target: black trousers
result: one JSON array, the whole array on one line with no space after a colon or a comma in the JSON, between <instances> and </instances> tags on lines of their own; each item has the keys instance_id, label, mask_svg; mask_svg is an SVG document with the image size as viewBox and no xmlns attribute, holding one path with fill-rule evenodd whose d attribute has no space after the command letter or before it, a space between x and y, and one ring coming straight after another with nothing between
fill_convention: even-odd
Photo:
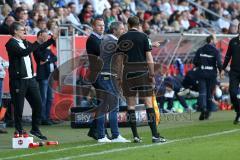
<instances>
[{"instance_id":1,"label":"black trousers","mask_svg":"<svg viewBox=\"0 0 240 160\"><path fill-rule=\"evenodd\" d=\"M239 113L240 111L240 101L237 97L238 93L239 95L239 90L240 76L240 72L232 71L230 71L229 74L229 90L231 101L236 112Z\"/></svg>"},{"instance_id":2,"label":"black trousers","mask_svg":"<svg viewBox=\"0 0 240 160\"><path fill-rule=\"evenodd\" d=\"M202 111L211 111L212 104L213 92L215 88L216 84L216 79L215 77L213 78L200 78L199 81L199 95L198 99L199 105Z\"/></svg>"},{"instance_id":3,"label":"black trousers","mask_svg":"<svg viewBox=\"0 0 240 160\"><path fill-rule=\"evenodd\" d=\"M26 79L10 80L10 92L12 100L14 107L14 118L15 126L16 130L20 132L23 130L22 123L22 117L24 105L24 99L26 98L30 105L32 109L32 130L36 131L39 130L39 126L41 119L41 99L39 87L34 77L30 79Z\"/></svg>"}]
</instances>

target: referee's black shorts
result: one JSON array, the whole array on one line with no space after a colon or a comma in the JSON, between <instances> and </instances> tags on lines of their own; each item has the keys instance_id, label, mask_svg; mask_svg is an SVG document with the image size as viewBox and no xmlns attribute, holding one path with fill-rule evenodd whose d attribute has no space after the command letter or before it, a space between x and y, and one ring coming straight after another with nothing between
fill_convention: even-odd
<instances>
[{"instance_id":1,"label":"referee's black shorts","mask_svg":"<svg viewBox=\"0 0 240 160\"><path fill-rule=\"evenodd\" d=\"M153 96L154 92L154 84L150 81L149 76L147 72L136 72L132 73L128 73L126 77L124 79L123 77L123 82L122 86L123 90L123 96L128 97L137 97L135 96L142 97L149 97Z\"/></svg>"}]
</instances>

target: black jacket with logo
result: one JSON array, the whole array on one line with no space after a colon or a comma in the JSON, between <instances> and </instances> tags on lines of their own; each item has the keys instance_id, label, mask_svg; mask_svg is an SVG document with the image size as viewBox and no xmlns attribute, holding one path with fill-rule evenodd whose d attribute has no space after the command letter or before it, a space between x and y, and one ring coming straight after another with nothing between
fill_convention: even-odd
<instances>
[{"instance_id":1,"label":"black jacket with logo","mask_svg":"<svg viewBox=\"0 0 240 160\"><path fill-rule=\"evenodd\" d=\"M194 65L198 68L199 72L199 77L202 78L216 78L217 74L217 68L219 71L219 73L222 69L222 65L220 52L218 50L214 45L210 44L206 44L197 51L193 61Z\"/></svg>"},{"instance_id":2,"label":"black jacket with logo","mask_svg":"<svg viewBox=\"0 0 240 160\"><path fill-rule=\"evenodd\" d=\"M50 39L46 42L40 45L36 42L34 43L28 42L30 41L23 40L24 46L25 44L26 49L21 48L19 45L17 40L13 38L12 38L5 44L8 55L9 61L9 79L20 79L26 77L27 77L27 70L25 64L24 57L31 54L34 51L38 49L44 49L46 48L55 42L52 38ZM32 75L33 73L33 68L31 56L30 57L32 70Z\"/></svg>"}]
</instances>

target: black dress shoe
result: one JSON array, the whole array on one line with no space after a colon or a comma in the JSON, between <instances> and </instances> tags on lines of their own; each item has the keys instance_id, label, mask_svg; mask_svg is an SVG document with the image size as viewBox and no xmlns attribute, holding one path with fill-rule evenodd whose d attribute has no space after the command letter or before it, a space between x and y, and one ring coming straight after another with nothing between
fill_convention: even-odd
<instances>
[{"instance_id":1,"label":"black dress shoe","mask_svg":"<svg viewBox=\"0 0 240 160\"><path fill-rule=\"evenodd\" d=\"M233 123L234 124L236 125L240 123L240 114L237 114Z\"/></svg>"},{"instance_id":2,"label":"black dress shoe","mask_svg":"<svg viewBox=\"0 0 240 160\"><path fill-rule=\"evenodd\" d=\"M211 114L211 112L207 111L202 111L199 117L200 122L201 121L204 120L208 120Z\"/></svg>"},{"instance_id":3,"label":"black dress shoe","mask_svg":"<svg viewBox=\"0 0 240 160\"><path fill-rule=\"evenodd\" d=\"M96 140L98 140L98 135L96 129L95 131L91 129L90 129L88 133L88 136Z\"/></svg>"},{"instance_id":4,"label":"black dress shoe","mask_svg":"<svg viewBox=\"0 0 240 160\"><path fill-rule=\"evenodd\" d=\"M40 139L41 140L47 140L47 137L43 135L40 131L41 130L36 131L32 130L30 131L30 135L34 136Z\"/></svg>"},{"instance_id":5,"label":"black dress shoe","mask_svg":"<svg viewBox=\"0 0 240 160\"><path fill-rule=\"evenodd\" d=\"M207 120L208 120L211 115L211 112L207 111L205 111L205 115L204 119Z\"/></svg>"},{"instance_id":6,"label":"black dress shoe","mask_svg":"<svg viewBox=\"0 0 240 160\"><path fill-rule=\"evenodd\" d=\"M201 121L204 120L205 114L204 116L205 112L203 111L202 111L199 117L200 122Z\"/></svg>"}]
</instances>

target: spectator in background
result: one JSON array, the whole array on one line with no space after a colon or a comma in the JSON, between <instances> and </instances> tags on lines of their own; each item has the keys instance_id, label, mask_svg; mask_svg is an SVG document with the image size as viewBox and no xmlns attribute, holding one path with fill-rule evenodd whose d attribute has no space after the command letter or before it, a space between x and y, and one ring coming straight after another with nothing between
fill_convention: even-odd
<instances>
[{"instance_id":1,"label":"spectator in background","mask_svg":"<svg viewBox=\"0 0 240 160\"><path fill-rule=\"evenodd\" d=\"M33 30L32 34L37 35L37 34L40 30L44 30L47 29L47 23L45 19L40 18L40 19L37 20L37 24L36 27L33 28Z\"/></svg>"},{"instance_id":2,"label":"spectator in background","mask_svg":"<svg viewBox=\"0 0 240 160\"><path fill-rule=\"evenodd\" d=\"M80 20L82 24L84 20L84 15L88 13L92 16L94 15L93 11L93 7L91 3L87 2L85 2L83 6L83 8L81 12L78 16L78 17Z\"/></svg>"},{"instance_id":3,"label":"spectator in background","mask_svg":"<svg viewBox=\"0 0 240 160\"><path fill-rule=\"evenodd\" d=\"M1 23L2 23L5 18L6 17L12 12L12 8L7 4L5 4L2 6L0 19Z\"/></svg>"},{"instance_id":4,"label":"spectator in background","mask_svg":"<svg viewBox=\"0 0 240 160\"><path fill-rule=\"evenodd\" d=\"M83 7L83 4L87 1L85 0L71 0L71 2L74 2L76 6L76 9L75 14L79 15Z\"/></svg>"},{"instance_id":5,"label":"spectator in background","mask_svg":"<svg viewBox=\"0 0 240 160\"><path fill-rule=\"evenodd\" d=\"M189 15L191 14L186 10L181 12L182 18L181 22L180 22L183 29L187 31L189 29L190 25L189 21L190 17Z\"/></svg>"},{"instance_id":6,"label":"spectator in background","mask_svg":"<svg viewBox=\"0 0 240 160\"><path fill-rule=\"evenodd\" d=\"M115 21L114 17L111 16L111 10L107 8L105 10L104 8L103 15L104 16L102 16L104 20L105 27L105 31L108 31L111 23Z\"/></svg>"},{"instance_id":7,"label":"spectator in background","mask_svg":"<svg viewBox=\"0 0 240 160\"><path fill-rule=\"evenodd\" d=\"M149 22L153 19L153 15L151 11L145 11L144 16L144 20L145 22Z\"/></svg>"},{"instance_id":8,"label":"spectator in background","mask_svg":"<svg viewBox=\"0 0 240 160\"><path fill-rule=\"evenodd\" d=\"M9 16L6 17L3 23L3 24L0 25L0 34L3 35L9 35L10 33L10 29L9 31L11 24L15 21L14 17L9 15Z\"/></svg>"},{"instance_id":9,"label":"spectator in background","mask_svg":"<svg viewBox=\"0 0 240 160\"><path fill-rule=\"evenodd\" d=\"M144 22L144 11L138 11L136 15L138 17L141 24Z\"/></svg>"},{"instance_id":10,"label":"spectator in background","mask_svg":"<svg viewBox=\"0 0 240 160\"><path fill-rule=\"evenodd\" d=\"M127 0L123 1L120 1L122 8L122 9L126 9L130 10L131 14L136 15L137 13L136 9L136 5L135 0Z\"/></svg>"},{"instance_id":11,"label":"spectator in background","mask_svg":"<svg viewBox=\"0 0 240 160\"><path fill-rule=\"evenodd\" d=\"M122 20L123 24L127 24L127 22L128 18L132 15L131 14L130 10L126 9L124 9L123 12L122 16Z\"/></svg>"},{"instance_id":12,"label":"spectator in background","mask_svg":"<svg viewBox=\"0 0 240 160\"><path fill-rule=\"evenodd\" d=\"M172 6L170 5L169 0L162 0L162 2L160 6L160 10L164 12L165 12L168 17L174 13L174 10Z\"/></svg>"},{"instance_id":13,"label":"spectator in background","mask_svg":"<svg viewBox=\"0 0 240 160\"><path fill-rule=\"evenodd\" d=\"M49 8L47 16L48 18L48 20L50 20L56 16L56 14L54 8Z\"/></svg>"},{"instance_id":14,"label":"spectator in background","mask_svg":"<svg viewBox=\"0 0 240 160\"><path fill-rule=\"evenodd\" d=\"M50 34L53 34L55 30L59 28L58 26L57 19L50 19L47 23L47 29L48 29Z\"/></svg>"},{"instance_id":15,"label":"spectator in background","mask_svg":"<svg viewBox=\"0 0 240 160\"><path fill-rule=\"evenodd\" d=\"M46 17L48 14L49 8L45 3L43 6L43 12Z\"/></svg>"},{"instance_id":16,"label":"spectator in background","mask_svg":"<svg viewBox=\"0 0 240 160\"><path fill-rule=\"evenodd\" d=\"M114 8L116 9L116 12L119 17L118 17L121 21L122 17L121 19L122 9L119 3L120 2L114 1L111 6L111 9Z\"/></svg>"},{"instance_id":17,"label":"spectator in background","mask_svg":"<svg viewBox=\"0 0 240 160\"><path fill-rule=\"evenodd\" d=\"M217 14L220 14L221 7L219 2L216 0L214 1L213 1L209 3L209 8L207 9L209 9L213 12ZM218 21L219 17L216 16L212 14L206 12L206 16L207 18L212 24L217 26L216 22Z\"/></svg>"},{"instance_id":18,"label":"spectator in background","mask_svg":"<svg viewBox=\"0 0 240 160\"><path fill-rule=\"evenodd\" d=\"M171 25L172 25L175 20L177 15L180 15L180 12L179 11L175 11L173 14L172 13L168 19L168 24Z\"/></svg>"},{"instance_id":19,"label":"spectator in background","mask_svg":"<svg viewBox=\"0 0 240 160\"><path fill-rule=\"evenodd\" d=\"M233 19L237 18L238 14L239 16L239 12L238 3L236 2L231 2L228 8L228 10L232 16Z\"/></svg>"},{"instance_id":20,"label":"spectator in background","mask_svg":"<svg viewBox=\"0 0 240 160\"><path fill-rule=\"evenodd\" d=\"M232 23L230 25L229 30L229 34L237 34L238 32L238 28L239 20L237 19L232 20Z\"/></svg>"},{"instance_id":21,"label":"spectator in background","mask_svg":"<svg viewBox=\"0 0 240 160\"><path fill-rule=\"evenodd\" d=\"M1 57L0 58L0 109L1 111L2 103L3 88L3 81L5 77L6 74L5 69L7 69L9 65L9 62L5 60ZM0 134L3 133L7 133L7 131L3 130L0 128ZM1 121L1 117L0 119Z\"/></svg>"},{"instance_id":22,"label":"spectator in background","mask_svg":"<svg viewBox=\"0 0 240 160\"><path fill-rule=\"evenodd\" d=\"M56 8L56 16L58 23L57 21L58 25L60 25L66 22L64 11L64 8L62 7L58 7L60 8Z\"/></svg>"},{"instance_id":23,"label":"spectator in background","mask_svg":"<svg viewBox=\"0 0 240 160\"><path fill-rule=\"evenodd\" d=\"M156 33L160 32L163 26L162 25L161 16L161 12L156 12L155 14L154 12L153 18L150 23L151 25L151 27L155 32Z\"/></svg>"},{"instance_id":24,"label":"spectator in background","mask_svg":"<svg viewBox=\"0 0 240 160\"><path fill-rule=\"evenodd\" d=\"M135 0L131 0L127 1L124 1L128 4L127 5L126 9L129 9L131 12L131 14L136 15L136 13L137 13Z\"/></svg>"},{"instance_id":25,"label":"spectator in background","mask_svg":"<svg viewBox=\"0 0 240 160\"><path fill-rule=\"evenodd\" d=\"M146 22L143 22L142 26L142 30L146 35L150 36L151 32L150 26L148 22L144 21Z\"/></svg>"},{"instance_id":26,"label":"spectator in background","mask_svg":"<svg viewBox=\"0 0 240 160\"><path fill-rule=\"evenodd\" d=\"M24 25L25 27L27 35L28 34L32 34L31 21L29 20L28 11L22 8L23 7L18 7L17 9L16 7L15 13L15 17L16 21L18 21Z\"/></svg>"},{"instance_id":27,"label":"spectator in background","mask_svg":"<svg viewBox=\"0 0 240 160\"><path fill-rule=\"evenodd\" d=\"M218 27L222 29L224 29L224 28L228 30L230 26L231 16L227 10L224 10L222 14L223 18L219 18L217 22L218 23Z\"/></svg>"},{"instance_id":28,"label":"spectator in background","mask_svg":"<svg viewBox=\"0 0 240 160\"><path fill-rule=\"evenodd\" d=\"M37 26L37 22L39 18L39 13L34 11L35 12L30 12L29 20L30 24L30 26L33 30L34 28L35 27Z\"/></svg>"},{"instance_id":29,"label":"spectator in background","mask_svg":"<svg viewBox=\"0 0 240 160\"><path fill-rule=\"evenodd\" d=\"M52 6L55 8L61 8L65 6L66 4L65 0L57 0L55 1L50 1L52 2Z\"/></svg>"},{"instance_id":30,"label":"spectator in background","mask_svg":"<svg viewBox=\"0 0 240 160\"><path fill-rule=\"evenodd\" d=\"M87 26L91 27L92 17L93 16L89 13L86 13L83 18L83 20L82 24L89 25Z\"/></svg>"},{"instance_id":31,"label":"spectator in background","mask_svg":"<svg viewBox=\"0 0 240 160\"><path fill-rule=\"evenodd\" d=\"M174 18L173 22L171 26L173 27L173 32L174 32L178 33L182 31L183 28L181 24L182 18L182 17L181 13L180 13L176 14L176 16Z\"/></svg>"},{"instance_id":32,"label":"spectator in background","mask_svg":"<svg viewBox=\"0 0 240 160\"><path fill-rule=\"evenodd\" d=\"M69 14L66 18L66 20L77 26L81 26L80 20L79 19L76 14L76 4L73 2L69 2L67 7L68 7L70 13Z\"/></svg>"},{"instance_id":33,"label":"spectator in background","mask_svg":"<svg viewBox=\"0 0 240 160\"><path fill-rule=\"evenodd\" d=\"M176 10L181 11L179 12L188 11L190 10L189 7L189 2L188 4L187 0L179 0L178 3L177 7L176 5Z\"/></svg>"},{"instance_id":34,"label":"spectator in background","mask_svg":"<svg viewBox=\"0 0 240 160\"><path fill-rule=\"evenodd\" d=\"M96 17L97 16L101 16L103 13L104 9L106 9L106 8L110 9L111 7L110 2L109 4L108 0L91 0L92 5L95 12Z\"/></svg>"},{"instance_id":35,"label":"spectator in background","mask_svg":"<svg viewBox=\"0 0 240 160\"><path fill-rule=\"evenodd\" d=\"M152 6L152 12L153 14L158 13L162 10L160 10L161 6L161 0L156 0L156 1Z\"/></svg>"},{"instance_id":36,"label":"spectator in background","mask_svg":"<svg viewBox=\"0 0 240 160\"><path fill-rule=\"evenodd\" d=\"M48 80L49 77L56 67L55 62L56 64L57 58L52 52L49 48L47 48L43 50L35 50L37 51L33 52L35 61L36 61L37 67L37 71L36 78L38 82L41 96L42 104L41 124L44 125L51 125L52 123L52 121L50 119L50 113L52 104L53 96L51 85L49 85ZM49 35L47 30L40 30L37 34L37 42L39 45L42 44L48 40L49 36Z\"/></svg>"},{"instance_id":37,"label":"spectator in background","mask_svg":"<svg viewBox=\"0 0 240 160\"><path fill-rule=\"evenodd\" d=\"M121 21L121 18L119 14L120 14L119 7L115 6L116 7L112 7L111 10L111 17L112 17L114 21L113 22L117 21Z\"/></svg>"},{"instance_id":38,"label":"spectator in background","mask_svg":"<svg viewBox=\"0 0 240 160\"><path fill-rule=\"evenodd\" d=\"M33 7L33 11L38 12L39 16L39 18L46 18L47 15L45 11L44 12L44 8L46 5L45 4L40 2L41 3L35 3Z\"/></svg>"},{"instance_id":39,"label":"spectator in background","mask_svg":"<svg viewBox=\"0 0 240 160\"><path fill-rule=\"evenodd\" d=\"M29 11L28 5L23 1L23 2L18 3L20 4L20 8L21 7L25 10Z\"/></svg>"},{"instance_id":40,"label":"spectator in background","mask_svg":"<svg viewBox=\"0 0 240 160\"><path fill-rule=\"evenodd\" d=\"M137 1L134 2L136 2L136 6L138 10L148 11L147 10L149 11L152 10L151 4L151 0L141 0Z\"/></svg>"},{"instance_id":41,"label":"spectator in background","mask_svg":"<svg viewBox=\"0 0 240 160\"><path fill-rule=\"evenodd\" d=\"M27 7L24 9L28 9L31 10L33 5L35 2L34 0L17 0L19 1L16 0L17 3L18 1L20 5L24 5Z\"/></svg>"},{"instance_id":42,"label":"spectator in background","mask_svg":"<svg viewBox=\"0 0 240 160\"><path fill-rule=\"evenodd\" d=\"M16 21L21 21L21 20L25 21L25 14L28 14L27 10L25 10L21 7L18 7L18 9L17 7L14 13L14 14Z\"/></svg>"}]
</instances>

